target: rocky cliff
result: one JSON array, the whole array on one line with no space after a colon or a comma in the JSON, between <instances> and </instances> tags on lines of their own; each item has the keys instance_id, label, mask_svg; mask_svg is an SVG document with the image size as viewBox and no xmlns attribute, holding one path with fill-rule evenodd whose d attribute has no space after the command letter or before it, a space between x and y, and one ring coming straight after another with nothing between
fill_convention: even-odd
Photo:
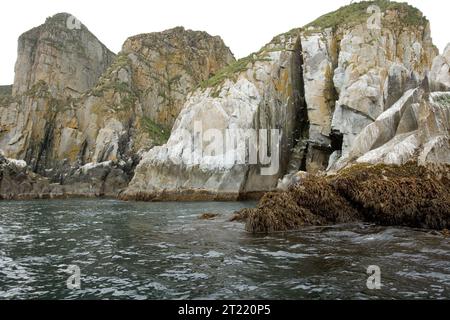
<instances>
[{"instance_id":1,"label":"rocky cliff","mask_svg":"<svg viewBox=\"0 0 450 320\"><path fill-rule=\"evenodd\" d=\"M438 52L431 40L429 22L418 10L410 6L387 1L375 1L352 4L322 17L302 28L278 36L258 52L238 61L207 81L189 98L178 118L167 144L149 151L137 168L135 176L124 195L124 199L234 199L263 191L275 189L280 178L287 176L277 186L281 187L301 170L315 173L339 167L349 156L363 131L375 126L378 118L394 112L404 95L419 87L432 67L444 61L436 58ZM213 154L205 153L193 138L201 132L194 127L197 120L202 122L201 130L215 129L225 137L232 128L278 130L283 133L278 141L268 139L266 150L278 144L279 153L271 155L270 164L279 163L276 171L267 173L269 165L249 163L249 150L237 145L225 149L221 140L206 137L204 143L215 149ZM418 131L420 120L411 122L407 130ZM424 145L441 133L426 136L419 144ZM427 100L431 115L437 106L433 101ZM436 66L435 74L445 73L445 67ZM445 121L445 109L436 121ZM265 140L253 140L260 148ZM436 130L444 133L446 125ZM445 154L435 156L445 160ZM375 14L379 21L371 21ZM187 135L192 139L181 139ZM375 143L371 148L380 146ZM378 158L375 162L385 160Z\"/></svg>"},{"instance_id":2,"label":"rocky cliff","mask_svg":"<svg viewBox=\"0 0 450 320\"><path fill-rule=\"evenodd\" d=\"M358 163L401 165L413 162L418 166L450 163L449 129L450 45L440 56L432 42L429 22L420 11L406 4L380 0L355 3L325 15L305 26L277 36L257 52L237 61L220 38L178 27L164 32L138 35L128 39L115 57L80 23L73 22L70 15L60 14L48 19L45 24L24 34L20 40L15 82L12 89L3 88L0 97L0 146L6 157L24 160L32 171L48 179L57 194L120 195L124 199L155 200L176 200L235 199L258 196L270 190L285 189L302 179L306 172L314 174L335 173ZM85 76L78 68L91 71Z\"/></svg>"},{"instance_id":3,"label":"rocky cliff","mask_svg":"<svg viewBox=\"0 0 450 320\"><path fill-rule=\"evenodd\" d=\"M48 86L48 90L54 97L62 93L75 96L85 92L93 86L115 58L114 54L108 49L80 22L72 15L65 13L60 13L48 18L44 24L26 32L19 37L18 44L18 55L15 68L15 76L13 90L14 95L26 94L36 83L45 82Z\"/></svg>"},{"instance_id":4,"label":"rocky cliff","mask_svg":"<svg viewBox=\"0 0 450 320\"><path fill-rule=\"evenodd\" d=\"M450 44L448 44L445 49L442 55L437 56L434 60L430 74L430 83L432 91L450 91Z\"/></svg>"},{"instance_id":5,"label":"rocky cliff","mask_svg":"<svg viewBox=\"0 0 450 320\"><path fill-rule=\"evenodd\" d=\"M164 32L140 35L128 39L117 57L113 54L90 33L85 26L67 14L58 14L50 18L41 26L24 33L19 40L18 59L16 65L16 76L11 95L0 99L0 147L7 157L24 160L37 173L65 186L82 184L88 186L87 193L102 195L105 181L111 179L108 184L115 195L127 186L142 151L165 142L170 132L171 126L186 98L187 92L235 59L219 37L213 37L205 33L175 28ZM90 177L85 168L96 173Z\"/></svg>"},{"instance_id":6,"label":"rocky cliff","mask_svg":"<svg viewBox=\"0 0 450 320\"><path fill-rule=\"evenodd\" d=\"M278 128L285 131L285 135L271 141L271 146L281 147L281 153L272 155L276 165L286 168L289 161L290 150L294 144L294 136L298 134L302 119L299 118L303 102L301 70L301 48L294 38L281 36L277 38L258 52L236 62L201 84L199 89L190 96L177 119L168 142L163 146L154 148L147 153L137 168L132 182L125 195L126 198L151 199L236 199L239 193L245 194L268 190L276 186L279 175L278 169L264 176L264 172L272 169L256 164L249 165L245 163L249 156L247 148L263 137L246 136L246 129L265 129ZM208 131L213 134L208 141L203 141L204 135ZM193 138L198 133L201 137L197 145ZM231 131L226 132L227 129L239 129L242 135ZM228 142L219 136L228 137Z\"/></svg>"},{"instance_id":7,"label":"rocky cliff","mask_svg":"<svg viewBox=\"0 0 450 320\"><path fill-rule=\"evenodd\" d=\"M231 52L225 45L220 37L212 37L205 32L185 30L182 26L162 32L138 35L130 38L124 43L122 53L130 58L131 80L140 97L140 101L145 116L153 121L170 129L173 124L186 100L187 95L201 82L206 80L213 76L221 69L235 60Z\"/></svg>"}]
</instances>

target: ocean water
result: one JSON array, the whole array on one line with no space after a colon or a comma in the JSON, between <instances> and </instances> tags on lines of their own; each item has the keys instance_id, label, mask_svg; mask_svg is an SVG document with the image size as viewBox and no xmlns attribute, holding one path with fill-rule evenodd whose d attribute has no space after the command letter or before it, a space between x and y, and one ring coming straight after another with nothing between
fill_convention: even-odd
<instances>
[{"instance_id":1,"label":"ocean water","mask_svg":"<svg viewBox=\"0 0 450 320\"><path fill-rule=\"evenodd\" d=\"M381 299L450 299L450 240L436 233L404 228L389 228L363 224L356 224L307 228L294 232L265 235L253 235L245 232L243 224L228 221L234 211L241 208L254 206L255 202L157 203L125 202L114 200L102 200L70 199L72 200L0 201L0 299ZM381 289L372 290L367 288L367 267L377 265L380 270ZM68 288L67 283L72 274L66 270L74 265L80 269L80 288ZM220 215L214 220L202 220L197 217L206 212L215 212Z\"/></svg>"}]
</instances>

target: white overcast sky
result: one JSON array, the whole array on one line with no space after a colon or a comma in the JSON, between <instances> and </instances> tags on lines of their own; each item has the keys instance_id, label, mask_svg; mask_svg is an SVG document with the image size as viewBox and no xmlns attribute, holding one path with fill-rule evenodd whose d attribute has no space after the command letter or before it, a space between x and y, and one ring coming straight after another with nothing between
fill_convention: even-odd
<instances>
[{"instance_id":1,"label":"white overcast sky","mask_svg":"<svg viewBox=\"0 0 450 320\"><path fill-rule=\"evenodd\" d=\"M321 15L350 3L350 0L200 0L53 0L13 0L2 2L0 14L0 25L2 46L0 50L0 84L12 84L14 76L14 68L17 52L17 39L20 34L43 23L47 17L59 12L71 13L84 23L108 48L117 53L127 37L141 33L160 31L177 26L183 26L189 29L206 31L213 35L220 35L238 59L259 49L276 35L296 27L301 27ZM408 0L407 2L421 9L431 22L432 34L435 43L441 51L450 40L449 27L450 0Z\"/></svg>"}]
</instances>

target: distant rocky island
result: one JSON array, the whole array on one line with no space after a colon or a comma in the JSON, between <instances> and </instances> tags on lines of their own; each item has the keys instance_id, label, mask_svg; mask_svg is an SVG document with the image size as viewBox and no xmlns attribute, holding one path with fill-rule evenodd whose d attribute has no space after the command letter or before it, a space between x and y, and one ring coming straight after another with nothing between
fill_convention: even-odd
<instances>
[{"instance_id":1,"label":"distant rocky island","mask_svg":"<svg viewBox=\"0 0 450 320\"><path fill-rule=\"evenodd\" d=\"M14 85L0 87L0 200L79 197L112 197L130 201L187 201L261 199L257 208L243 210L236 214L235 220L245 220L249 232L270 232L296 229L300 226L358 221L442 230L450 227L450 44L441 55L432 42L429 22L419 10L403 3L380 0L354 3L327 14L306 25L277 36L257 52L237 61L220 37L178 27L161 32L137 35L127 39L116 56L82 24L67 24L74 17L67 13L59 13L47 19L44 24L22 34L19 39ZM230 130L258 130L268 134L265 153L270 161L246 162L252 155L245 146L262 145L262 136L245 136L222 152L217 149L205 156L196 142L195 135L209 130L217 134L209 138L210 145L218 142L217 133L229 134ZM376 26L371 24L371 5L380 10ZM273 173L267 168L274 164L276 169ZM274 129L281 135L269 136Z\"/></svg>"}]
</instances>

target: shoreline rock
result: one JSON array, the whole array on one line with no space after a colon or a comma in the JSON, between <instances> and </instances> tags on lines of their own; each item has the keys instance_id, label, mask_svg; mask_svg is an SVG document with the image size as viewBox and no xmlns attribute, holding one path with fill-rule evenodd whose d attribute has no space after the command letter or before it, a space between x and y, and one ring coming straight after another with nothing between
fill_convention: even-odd
<instances>
[{"instance_id":1,"label":"shoreline rock","mask_svg":"<svg viewBox=\"0 0 450 320\"><path fill-rule=\"evenodd\" d=\"M450 165L438 165L423 167L411 162L401 166L377 164L379 165L358 164L345 169L332 176L308 176L301 182L290 187L288 191L266 194L255 209L243 209L236 214L238 218L246 221L246 230L253 233L268 233L282 231L292 231L304 226L309 226L335 224L362 221L388 226L400 226L441 230L450 228Z\"/></svg>"}]
</instances>

